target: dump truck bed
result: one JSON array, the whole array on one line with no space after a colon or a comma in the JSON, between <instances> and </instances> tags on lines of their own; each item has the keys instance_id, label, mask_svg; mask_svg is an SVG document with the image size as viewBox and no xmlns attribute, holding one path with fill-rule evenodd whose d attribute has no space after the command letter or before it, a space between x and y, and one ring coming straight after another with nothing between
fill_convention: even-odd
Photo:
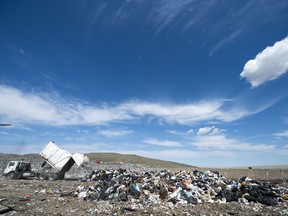
<instances>
[{"instance_id":1,"label":"dump truck bed","mask_svg":"<svg viewBox=\"0 0 288 216\"><path fill-rule=\"evenodd\" d=\"M73 158L72 159L72 154L56 145L53 141L52 141L47 144L47 146L40 152L40 156L44 158L52 167L60 172L66 172L72 167L75 162Z\"/></svg>"}]
</instances>

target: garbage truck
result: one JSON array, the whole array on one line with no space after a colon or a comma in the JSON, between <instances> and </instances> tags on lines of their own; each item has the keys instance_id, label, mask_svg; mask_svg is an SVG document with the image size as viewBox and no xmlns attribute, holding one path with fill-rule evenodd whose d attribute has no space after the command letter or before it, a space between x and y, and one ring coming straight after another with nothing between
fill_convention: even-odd
<instances>
[{"instance_id":1,"label":"garbage truck","mask_svg":"<svg viewBox=\"0 0 288 216\"><path fill-rule=\"evenodd\" d=\"M6 169L4 171L3 175L10 179L37 178L43 180L61 180L65 178L65 173L69 171L75 163L80 167L87 167L89 160L87 156L83 154L77 153L72 154L66 150L58 146L51 140L40 153L40 155L44 160L40 168L32 169L31 161L10 161L7 165Z\"/></svg>"}]
</instances>

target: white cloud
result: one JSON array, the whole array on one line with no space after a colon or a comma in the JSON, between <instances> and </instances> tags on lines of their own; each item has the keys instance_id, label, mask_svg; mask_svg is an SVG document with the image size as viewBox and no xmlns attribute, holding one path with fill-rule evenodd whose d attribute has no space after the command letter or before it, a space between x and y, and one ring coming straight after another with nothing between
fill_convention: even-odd
<instances>
[{"instance_id":1,"label":"white cloud","mask_svg":"<svg viewBox=\"0 0 288 216\"><path fill-rule=\"evenodd\" d=\"M211 135L220 134L225 130L223 129L217 128L214 126L210 126L212 127L207 127L199 128L197 134L198 135L206 135L210 134Z\"/></svg>"},{"instance_id":2,"label":"white cloud","mask_svg":"<svg viewBox=\"0 0 288 216\"><path fill-rule=\"evenodd\" d=\"M281 137L288 137L288 130L284 131L278 133L274 133L274 136Z\"/></svg>"},{"instance_id":3,"label":"white cloud","mask_svg":"<svg viewBox=\"0 0 288 216\"><path fill-rule=\"evenodd\" d=\"M288 71L288 36L282 40L277 42L272 46L266 48L253 59L248 61L245 65L243 70L240 75L242 79L244 78L251 83L252 87L256 87L268 81L276 79Z\"/></svg>"},{"instance_id":4,"label":"white cloud","mask_svg":"<svg viewBox=\"0 0 288 216\"><path fill-rule=\"evenodd\" d=\"M102 130L98 132L100 134L104 136L112 138L121 137L125 136L132 133L132 131L130 130Z\"/></svg>"},{"instance_id":5,"label":"white cloud","mask_svg":"<svg viewBox=\"0 0 288 216\"><path fill-rule=\"evenodd\" d=\"M148 138L150 139L146 139L142 142L145 143L147 143L148 144L160 146L173 147L178 147L183 145L179 143L174 141L166 140L160 140L152 138Z\"/></svg>"},{"instance_id":6,"label":"white cloud","mask_svg":"<svg viewBox=\"0 0 288 216\"><path fill-rule=\"evenodd\" d=\"M225 108L227 103L231 106L231 101L221 99L217 99L208 101L199 101L181 104L155 103L143 101L131 101L113 105L105 104L97 105L92 105L82 101L65 99L56 94L46 94L37 92L25 92L15 88L0 85L0 111L1 121L10 122L14 125L19 124L67 125L100 125L121 122L129 122L143 119L158 120L162 124L166 123L170 124L191 125L207 121L231 122L246 116L260 112L268 108L270 105L264 106L251 111L241 108Z\"/></svg>"},{"instance_id":7,"label":"white cloud","mask_svg":"<svg viewBox=\"0 0 288 216\"><path fill-rule=\"evenodd\" d=\"M145 116L149 115L172 124L178 124L187 125L195 123L202 121L214 119L218 119L227 118L225 117L230 114L226 113L226 116L224 114L220 109L224 102L224 100L220 99L221 100L203 101L193 103L181 104L168 104L160 103L142 102L134 101L122 104L120 108L125 110L129 110L130 113L139 116Z\"/></svg>"},{"instance_id":8,"label":"white cloud","mask_svg":"<svg viewBox=\"0 0 288 216\"><path fill-rule=\"evenodd\" d=\"M267 151L274 150L276 146L272 145L267 145L263 144L257 145L253 145L248 143L240 142L236 140L227 138L225 135L211 135L207 136L196 136L194 140L191 144L192 145L200 149L210 149L231 150L252 151Z\"/></svg>"},{"instance_id":9,"label":"white cloud","mask_svg":"<svg viewBox=\"0 0 288 216\"><path fill-rule=\"evenodd\" d=\"M167 133L175 135L181 135L185 134L185 133L175 130L166 130Z\"/></svg>"},{"instance_id":10,"label":"white cloud","mask_svg":"<svg viewBox=\"0 0 288 216\"><path fill-rule=\"evenodd\" d=\"M189 134L189 130L188 132L184 132L176 130L166 130L167 133L180 136L186 136Z\"/></svg>"},{"instance_id":11,"label":"white cloud","mask_svg":"<svg viewBox=\"0 0 288 216\"><path fill-rule=\"evenodd\" d=\"M0 86L0 110L1 115L10 119L15 119L19 118L24 120L32 121L37 120L45 122L49 122L53 123L55 121L59 121L54 117L62 119L63 114L62 116L58 115L56 108L52 103L36 95L32 94L25 94L18 90L13 88L6 87Z\"/></svg>"},{"instance_id":12,"label":"white cloud","mask_svg":"<svg viewBox=\"0 0 288 216\"><path fill-rule=\"evenodd\" d=\"M105 124L112 121L130 120L134 119L127 111L119 109L116 107L108 107L104 105L97 107L78 102L65 100L57 95L52 94L52 95L36 93L27 93L11 87L4 86L0 86L0 113L2 118L9 122L20 122L25 124L29 124L33 123L51 125L79 125L88 124L92 125Z\"/></svg>"}]
</instances>

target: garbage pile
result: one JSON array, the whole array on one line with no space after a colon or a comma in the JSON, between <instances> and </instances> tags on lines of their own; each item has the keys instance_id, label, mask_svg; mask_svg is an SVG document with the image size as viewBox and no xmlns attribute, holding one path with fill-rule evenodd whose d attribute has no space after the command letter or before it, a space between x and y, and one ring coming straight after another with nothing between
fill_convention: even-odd
<instances>
[{"instance_id":1,"label":"garbage pile","mask_svg":"<svg viewBox=\"0 0 288 216\"><path fill-rule=\"evenodd\" d=\"M121 169L117 170L102 170L94 171L88 176L86 180L89 184L80 185L75 192L79 199L83 199L87 201L98 201L103 200L116 202L120 200L124 202L133 200L136 202L149 205L163 204L170 207L176 207L180 205L204 203L214 203L239 202L249 204L249 202L258 203L269 206L274 206L283 204L287 205L288 197L288 189L283 187L273 185L267 182L263 183L253 180L248 177L244 177L237 181L227 179L220 175L218 171L208 171L202 172L196 170L192 172L183 171L177 172L172 172L168 170L164 170L159 172L153 172L139 173Z\"/></svg>"}]
</instances>

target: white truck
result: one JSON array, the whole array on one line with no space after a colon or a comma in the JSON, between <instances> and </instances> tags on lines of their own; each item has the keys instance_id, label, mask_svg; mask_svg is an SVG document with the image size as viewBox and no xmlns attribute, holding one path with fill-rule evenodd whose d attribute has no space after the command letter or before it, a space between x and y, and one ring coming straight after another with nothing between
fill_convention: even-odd
<instances>
[{"instance_id":1,"label":"white truck","mask_svg":"<svg viewBox=\"0 0 288 216\"><path fill-rule=\"evenodd\" d=\"M35 177L43 180L47 180L47 179L51 180L64 179L65 173L69 171L75 163L79 166L83 167L87 167L89 161L88 157L83 154L77 153L72 154L56 145L52 140L40 153L40 156L46 160L42 163L41 168L35 169L31 169L31 162L19 161L10 161L7 165L6 169L5 169L3 174L8 178L12 179L19 178L31 178Z\"/></svg>"}]
</instances>

